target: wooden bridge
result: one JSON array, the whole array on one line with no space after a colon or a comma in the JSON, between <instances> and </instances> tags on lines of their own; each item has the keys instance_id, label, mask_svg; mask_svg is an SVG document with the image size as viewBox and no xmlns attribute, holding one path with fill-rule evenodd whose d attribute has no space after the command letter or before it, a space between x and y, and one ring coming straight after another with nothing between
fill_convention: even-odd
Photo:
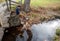
<instances>
[{"instance_id":1,"label":"wooden bridge","mask_svg":"<svg viewBox=\"0 0 60 41\"><path fill-rule=\"evenodd\" d=\"M11 10L11 5L12 5L17 4L22 5L22 0L19 1L21 2L17 2L10 0L4 0L6 1L7 9L10 10ZM13 3L14 3L15 4L13 4Z\"/></svg>"}]
</instances>

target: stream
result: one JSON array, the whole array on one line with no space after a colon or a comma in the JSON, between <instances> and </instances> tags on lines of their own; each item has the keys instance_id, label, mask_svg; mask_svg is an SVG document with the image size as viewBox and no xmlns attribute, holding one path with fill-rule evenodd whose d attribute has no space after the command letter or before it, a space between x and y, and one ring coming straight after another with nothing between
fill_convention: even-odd
<instances>
[{"instance_id":1,"label":"stream","mask_svg":"<svg viewBox=\"0 0 60 41\"><path fill-rule=\"evenodd\" d=\"M33 36L32 41L54 41L52 40L54 35L55 35L56 29L60 27L60 20L58 19L51 21L46 22L48 23L44 22L42 24L40 23L41 24L36 24L32 25L31 30L33 34ZM24 38L21 39L19 36L17 36L16 41L26 41L28 36L27 35L25 30L24 34Z\"/></svg>"}]
</instances>

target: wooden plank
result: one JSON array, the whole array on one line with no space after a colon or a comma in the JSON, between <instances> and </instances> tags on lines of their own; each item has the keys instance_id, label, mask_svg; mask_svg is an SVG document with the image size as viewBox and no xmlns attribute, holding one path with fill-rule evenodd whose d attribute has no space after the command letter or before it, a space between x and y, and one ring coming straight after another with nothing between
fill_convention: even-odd
<instances>
[{"instance_id":1,"label":"wooden plank","mask_svg":"<svg viewBox=\"0 0 60 41\"><path fill-rule=\"evenodd\" d=\"M12 1L11 2L18 4L20 3L13 1Z\"/></svg>"}]
</instances>

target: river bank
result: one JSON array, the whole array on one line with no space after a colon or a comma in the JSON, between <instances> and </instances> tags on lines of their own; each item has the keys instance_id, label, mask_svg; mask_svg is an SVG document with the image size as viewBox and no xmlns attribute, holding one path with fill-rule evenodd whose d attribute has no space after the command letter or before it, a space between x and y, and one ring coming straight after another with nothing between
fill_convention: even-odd
<instances>
[{"instance_id":1,"label":"river bank","mask_svg":"<svg viewBox=\"0 0 60 41\"><path fill-rule=\"evenodd\" d=\"M29 22L32 22L34 24L42 23L43 21L47 21L46 22L51 20L60 19L60 8L56 7L58 8L47 8L41 7L39 8L31 8L31 11L28 13L24 13L26 12L21 11L21 14L27 17L30 17L28 18L32 21Z\"/></svg>"}]
</instances>

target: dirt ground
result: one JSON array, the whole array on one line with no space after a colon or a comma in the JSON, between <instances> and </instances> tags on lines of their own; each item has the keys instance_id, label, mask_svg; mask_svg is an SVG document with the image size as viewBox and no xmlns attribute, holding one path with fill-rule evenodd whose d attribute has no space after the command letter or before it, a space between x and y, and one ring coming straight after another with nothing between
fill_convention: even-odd
<instances>
[{"instance_id":1,"label":"dirt ground","mask_svg":"<svg viewBox=\"0 0 60 41\"><path fill-rule=\"evenodd\" d=\"M21 11L21 14L27 17L29 17L29 18L33 24L35 24L40 23L44 21L48 21L53 20L57 18L59 19L60 17L60 7L52 8L48 8L40 7L38 8L31 8L30 12L28 13L24 13L26 12Z\"/></svg>"}]
</instances>

